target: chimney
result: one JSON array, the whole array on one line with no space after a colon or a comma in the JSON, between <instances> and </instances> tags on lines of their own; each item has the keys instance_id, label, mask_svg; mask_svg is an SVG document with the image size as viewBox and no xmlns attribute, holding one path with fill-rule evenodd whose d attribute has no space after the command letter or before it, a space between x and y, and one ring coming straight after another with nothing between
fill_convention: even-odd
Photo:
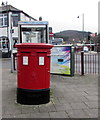
<instances>
[{"instance_id":1,"label":"chimney","mask_svg":"<svg viewBox=\"0 0 100 120\"><path fill-rule=\"evenodd\" d=\"M39 17L39 21L42 21L42 17Z\"/></svg>"},{"instance_id":2,"label":"chimney","mask_svg":"<svg viewBox=\"0 0 100 120\"><path fill-rule=\"evenodd\" d=\"M4 6L5 4L3 1L1 5Z\"/></svg>"}]
</instances>

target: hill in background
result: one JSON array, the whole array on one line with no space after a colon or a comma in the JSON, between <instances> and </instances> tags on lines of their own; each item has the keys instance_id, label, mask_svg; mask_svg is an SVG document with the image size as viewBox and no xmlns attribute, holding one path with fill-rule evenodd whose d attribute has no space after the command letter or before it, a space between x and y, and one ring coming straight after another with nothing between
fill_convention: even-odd
<instances>
[{"instance_id":1,"label":"hill in background","mask_svg":"<svg viewBox=\"0 0 100 120\"><path fill-rule=\"evenodd\" d=\"M67 43L72 43L74 39L75 44L76 43L81 43L83 39L83 32L82 31L72 30L64 30L66 31L62 31L54 34L54 38L63 38L64 42ZM91 32L85 32L84 30L84 36L85 42L88 42L88 34L91 34Z\"/></svg>"}]
</instances>

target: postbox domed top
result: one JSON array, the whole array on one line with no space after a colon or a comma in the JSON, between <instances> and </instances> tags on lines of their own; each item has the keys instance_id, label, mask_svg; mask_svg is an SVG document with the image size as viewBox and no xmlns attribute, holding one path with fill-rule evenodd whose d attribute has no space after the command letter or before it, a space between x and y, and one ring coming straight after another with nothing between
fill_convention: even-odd
<instances>
[{"instance_id":1,"label":"postbox domed top","mask_svg":"<svg viewBox=\"0 0 100 120\"><path fill-rule=\"evenodd\" d=\"M40 43L20 43L15 45L17 46L15 47L20 48L41 48L46 49L50 49L54 46L52 44Z\"/></svg>"}]
</instances>

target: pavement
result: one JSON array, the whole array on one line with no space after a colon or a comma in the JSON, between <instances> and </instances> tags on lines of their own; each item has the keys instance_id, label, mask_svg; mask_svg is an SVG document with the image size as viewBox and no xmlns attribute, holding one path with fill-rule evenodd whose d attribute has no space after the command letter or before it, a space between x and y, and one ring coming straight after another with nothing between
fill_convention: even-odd
<instances>
[{"instance_id":1,"label":"pavement","mask_svg":"<svg viewBox=\"0 0 100 120\"><path fill-rule=\"evenodd\" d=\"M36 105L22 105L17 103L16 100L17 79L17 72L11 73L11 69L10 65L11 63L10 59L6 58L4 59L2 59L2 118L49 118L47 119L56 118L66 118L70 119L77 118L94 118L98 118L98 110L100 109L98 106L99 101L98 98L98 86L99 88L98 81L98 75L88 75L90 74L82 76L77 74L73 77L64 76L56 75L51 75L51 84L50 101L48 104Z\"/></svg>"}]
</instances>

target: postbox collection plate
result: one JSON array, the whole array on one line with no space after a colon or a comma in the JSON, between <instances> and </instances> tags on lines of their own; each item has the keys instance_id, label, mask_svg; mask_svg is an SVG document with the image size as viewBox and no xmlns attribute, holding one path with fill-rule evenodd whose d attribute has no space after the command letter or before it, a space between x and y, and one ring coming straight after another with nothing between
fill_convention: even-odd
<instances>
[{"instance_id":1,"label":"postbox collection plate","mask_svg":"<svg viewBox=\"0 0 100 120\"><path fill-rule=\"evenodd\" d=\"M28 56L23 56L23 65L28 65Z\"/></svg>"},{"instance_id":2,"label":"postbox collection plate","mask_svg":"<svg viewBox=\"0 0 100 120\"><path fill-rule=\"evenodd\" d=\"M39 65L44 65L44 56L40 56L39 59Z\"/></svg>"}]
</instances>

